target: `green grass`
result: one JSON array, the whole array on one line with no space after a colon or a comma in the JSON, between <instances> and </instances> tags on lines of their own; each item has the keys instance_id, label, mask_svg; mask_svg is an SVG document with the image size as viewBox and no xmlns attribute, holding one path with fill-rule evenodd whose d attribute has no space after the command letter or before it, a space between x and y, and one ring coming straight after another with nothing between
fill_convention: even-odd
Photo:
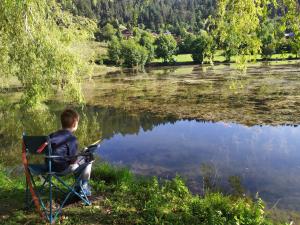
<instances>
[{"instance_id":1,"label":"green grass","mask_svg":"<svg viewBox=\"0 0 300 225\"><path fill-rule=\"evenodd\" d=\"M248 198L242 197L225 196L219 193L208 193L204 197L191 194L184 182L181 178L177 177L172 180L159 180L155 177L151 178L137 177L127 170L105 163L95 166L91 182L94 191L93 206L83 206L79 204L75 204L67 207L63 211L60 223L63 224L171 224L204 224L211 225L216 224L220 225L224 224L247 224L260 225L275 224L266 218L263 203L260 199L254 201ZM6 209L0 213L3 224L43 224L34 211L26 211L22 210L23 190L24 183L20 177L11 178L3 167L1 167L0 174L0 182L1 186L0 199L1 203Z\"/></svg>"},{"instance_id":2,"label":"green grass","mask_svg":"<svg viewBox=\"0 0 300 225\"><path fill-rule=\"evenodd\" d=\"M181 54L174 56L176 62L179 63L191 63L193 62L192 55L190 54ZM289 53L286 53L282 54L276 54L272 55L271 59L274 60L282 60L286 59L286 60L295 58L297 56L294 54ZM214 62L225 62L226 60L224 56L222 55L222 51L218 50L220 51L217 51L214 57ZM157 59L155 59L151 62L156 63L163 63L163 59L159 58ZM231 62L235 62L237 58L238 57L234 56L231 58ZM262 58L262 56L260 55L256 55L256 60L261 60ZM206 57L205 62L208 63L209 63L209 61Z\"/></svg>"}]
</instances>

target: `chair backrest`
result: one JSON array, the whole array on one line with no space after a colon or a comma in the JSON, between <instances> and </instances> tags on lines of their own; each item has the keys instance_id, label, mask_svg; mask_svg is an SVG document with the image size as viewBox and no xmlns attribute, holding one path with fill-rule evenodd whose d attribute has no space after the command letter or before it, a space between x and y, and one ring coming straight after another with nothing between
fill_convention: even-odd
<instances>
[{"instance_id":1,"label":"chair backrest","mask_svg":"<svg viewBox=\"0 0 300 225\"><path fill-rule=\"evenodd\" d=\"M23 135L23 141L25 148L26 152L30 154L36 155L37 154L42 154L51 155L52 151L51 147L50 138L47 136L29 136Z\"/></svg>"}]
</instances>

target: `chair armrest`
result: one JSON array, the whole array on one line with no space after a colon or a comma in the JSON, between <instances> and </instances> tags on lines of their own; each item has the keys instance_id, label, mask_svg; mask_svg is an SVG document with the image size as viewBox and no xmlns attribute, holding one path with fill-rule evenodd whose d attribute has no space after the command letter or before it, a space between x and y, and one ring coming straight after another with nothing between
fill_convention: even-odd
<instances>
[{"instance_id":1,"label":"chair armrest","mask_svg":"<svg viewBox=\"0 0 300 225\"><path fill-rule=\"evenodd\" d=\"M45 156L45 158L50 159L55 159L62 158L66 158L62 156L53 155L51 156Z\"/></svg>"}]
</instances>

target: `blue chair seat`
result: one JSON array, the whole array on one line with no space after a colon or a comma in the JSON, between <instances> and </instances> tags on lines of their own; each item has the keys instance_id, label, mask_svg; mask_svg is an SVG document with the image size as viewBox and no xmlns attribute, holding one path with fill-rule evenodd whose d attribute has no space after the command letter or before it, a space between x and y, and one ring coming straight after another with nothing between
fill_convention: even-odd
<instances>
[{"instance_id":1,"label":"blue chair seat","mask_svg":"<svg viewBox=\"0 0 300 225\"><path fill-rule=\"evenodd\" d=\"M29 164L29 167L28 167L30 171L33 175L42 175L46 174L48 170L46 165L42 164Z\"/></svg>"},{"instance_id":2,"label":"blue chair seat","mask_svg":"<svg viewBox=\"0 0 300 225\"><path fill-rule=\"evenodd\" d=\"M60 172L56 172L54 173L58 176L65 176L69 174L73 174L78 177L89 163L85 163L81 165L74 171L71 171L70 168L68 168L65 170Z\"/></svg>"}]
</instances>

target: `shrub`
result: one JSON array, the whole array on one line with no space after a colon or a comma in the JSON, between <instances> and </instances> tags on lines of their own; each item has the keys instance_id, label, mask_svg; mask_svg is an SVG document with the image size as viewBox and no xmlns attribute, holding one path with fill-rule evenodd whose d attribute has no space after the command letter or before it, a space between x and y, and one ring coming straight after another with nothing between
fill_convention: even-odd
<instances>
[{"instance_id":1,"label":"shrub","mask_svg":"<svg viewBox=\"0 0 300 225\"><path fill-rule=\"evenodd\" d=\"M141 36L139 40L139 44L147 49L148 53L147 63L151 62L155 55L155 49L154 42L155 40L151 33L145 31L141 33Z\"/></svg>"},{"instance_id":2,"label":"shrub","mask_svg":"<svg viewBox=\"0 0 300 225\"><path fill-rule=\"evenodd\" d=\"M155 52L157 57L160 58L161 58L165 61L163 62L170 62L174 61L173 57L176 53L177 49L177 45L176 41L172 35L162 34L157 38L155 42L156 48Z\"/></svg>"},{"instance_id":3,"label":"shrub","mask_svg":"<svg viewBox=\"0 0 300 225\"><path fill-rule=\"evenodd\" d=\"M108 47L108 57L110 61L116 65L119 65L121 62L121 46L120 42L117 38L113 38L109 44Z\"/></svg>"},{"instance_id":4,"label":"shrub","mask_svg":"<svg viewBox=\"0 0 300 225\"><path fill-rule=\"evenodd\" d=\"M127 67L144 67L144 66L148 60L149 56L149 53L146 48L142 46L133 39L125 40L118 40L117 38L113 38L111 42L109 43L108 48L108 57L111 62L117 65L123 65Z\"/></svg>"},{"instance_id":5,"label":"shrub","mask_svg":"<svg viewBox=\"0 0 300 225\"><path fill-rule=\"evenodd\" d=\"M186 34L184 38L181 41L179 45L179 54L191 54L192 52L193 42L195 41L196 37L194 34L189 33L187 34Z\"/></svg>"},{"instance_id":6,"label":"shrub","mask_svg":"<svg viewBox=\"0 0 300 225\"><path fill-rule=\"evenodd\" d=\"M117 30L109 23L107 23L101 30L102 35L101 40L105 40L108 41L112 40L112 39L117 32Z\"/></svg>"},{"instance_id":7,"label":"shrub","mask_svg":"<svg viewBox=\"0 0 300 225\"><path fill-rule=\"evenodd\" d=\"M148 52L146 48L141 46L132 39L128 39L130 40L123 40L121 43L121 59L123 60L123 64L128 67L142 67L146 64L148 57Z\"/></svg>"},{"instance_id":8,"label":"shrub","mask_svg":"<svg viewBox=\"0 0 300 225\"><path fill-rule=\"evenodd\" d=\"M213 41L212 37L207 34L206 32L203 32L198 36L196 38L192 43L191 47L192 57L194 61L195 62L199 63L203 63L205 57L209 57L211 58L213 54L212 45L213 45Z\"/></svg>"}]
</instances>

